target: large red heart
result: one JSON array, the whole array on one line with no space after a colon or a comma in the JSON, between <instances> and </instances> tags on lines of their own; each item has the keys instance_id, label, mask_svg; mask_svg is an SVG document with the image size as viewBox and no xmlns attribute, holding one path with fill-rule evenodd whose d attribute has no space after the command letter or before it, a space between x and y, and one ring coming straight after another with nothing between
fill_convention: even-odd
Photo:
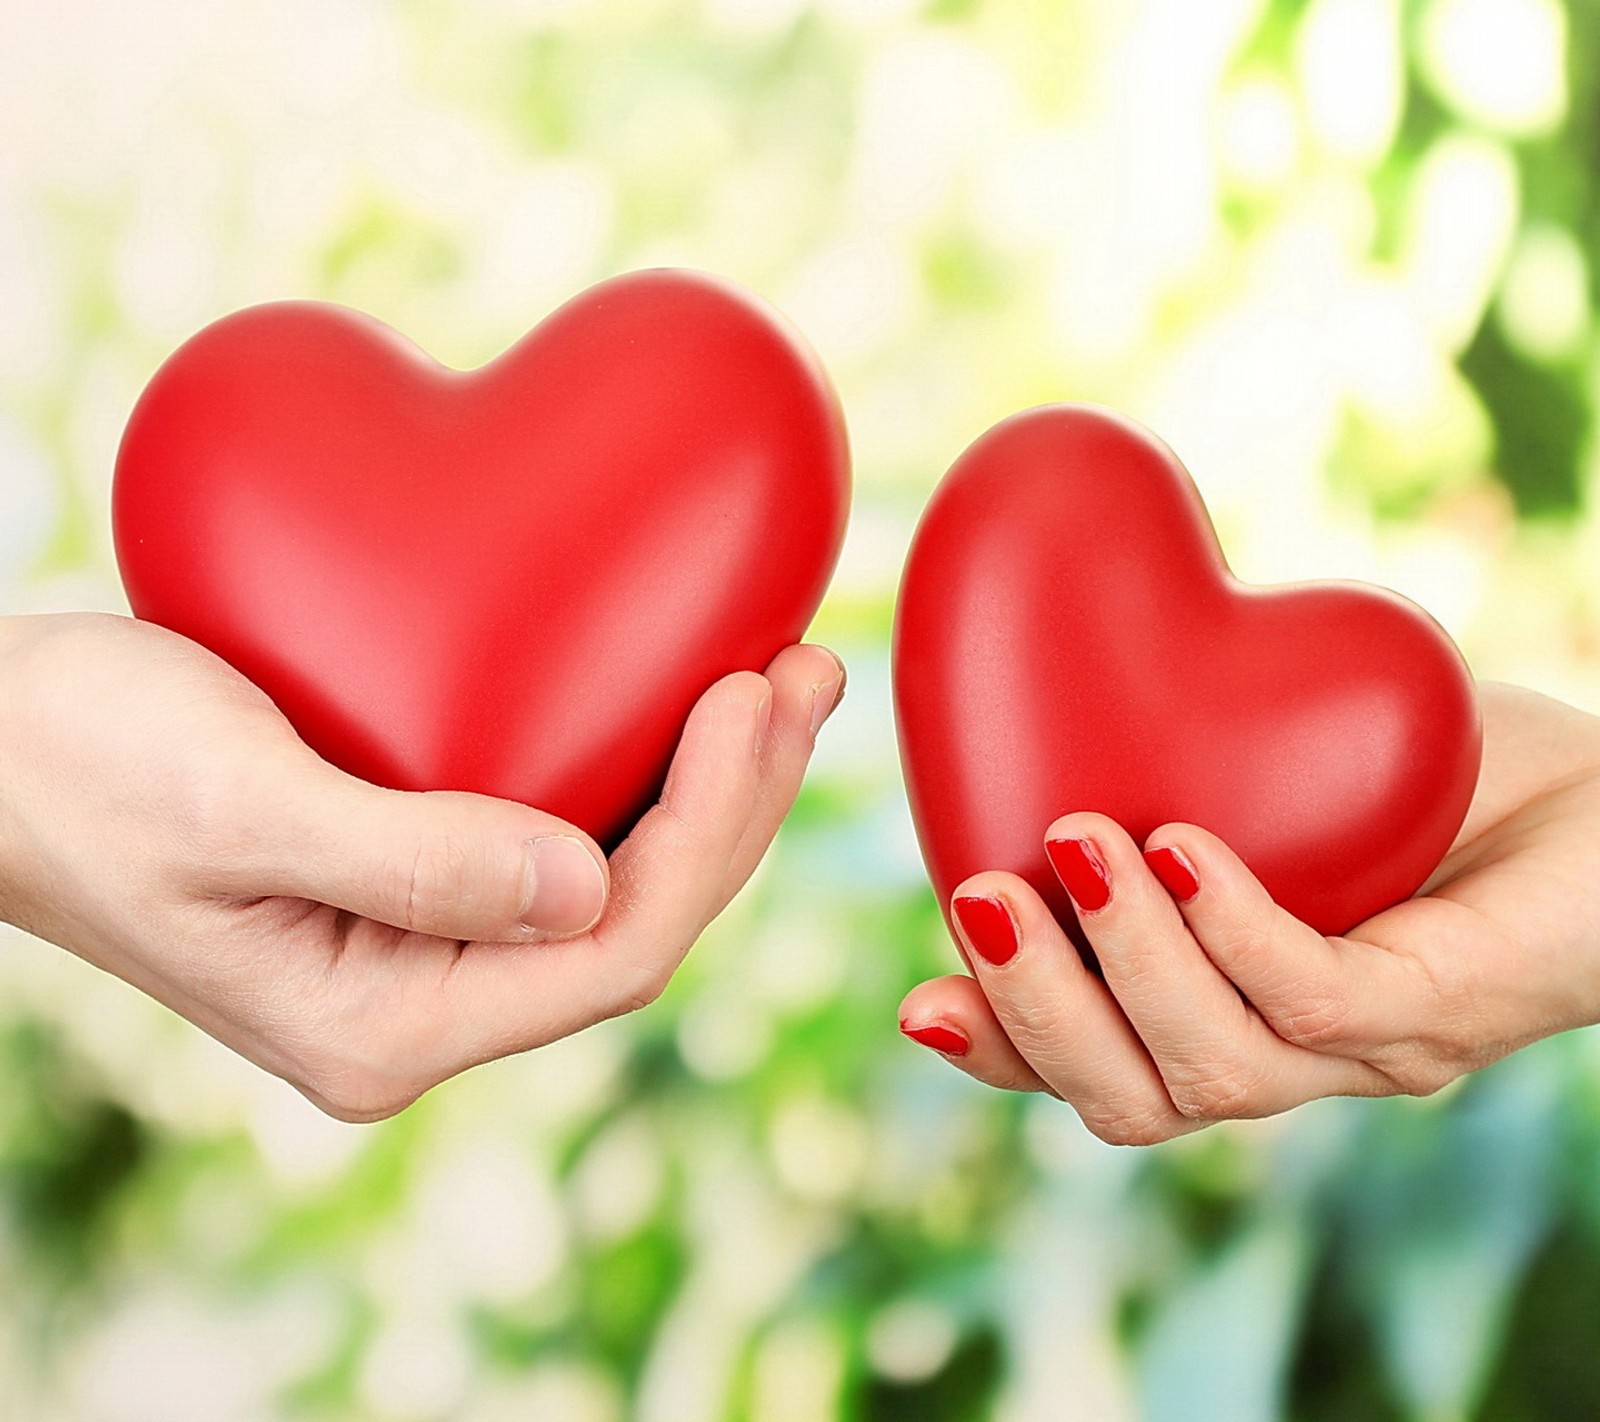
<instances>
[{"instance_id":1,"label":"large red heart","mask_svg":"<svg viewBox=\"0 0 1600 1422\"><path fill-rule=\"evenodd\" d=\"M721 675L759 668L804 632L824 592L841 541L848 503L848 459L842 414L821 367L771 313L731 287L694 273L652 270L618 278L578 296L489 366L463 373L440 366L380 322L334 306L292 302L249 308L200 331L161 367L135 408L118 455L114 496L116 551L133 612L204 643L268 692L313 749L350 772L395 789L465 789L532 803L613 842L656 791L692 702Z\"/></svg>"},{"instance_id":2,"label":"large red heart","mask_svg":"<svg viewBox=\"0 0 1600 1422\"><path fill-rule=\"evenodd\" d=\"M1482 746L1473 681L1452 641L1417 607L1384 590L1358 584L1314 583L1267 589L1242 585L1228 571L1203 504L1181 463L1146 432L1105 411L1063 405L1026 412L991 431L966 453L941 484L918 529L901 588L895 639L895 694L903 761L923 853L942 903L964 877L987 868L1016 871L1042 892L1063 922L1074 927L1071 908L1044 859L1043 832L1056 816L1085 809L1109 814L1140 840L1169 820L1201 824L1230 843L1285 908L1325 933L1339 933L1414 892L1438 864L1461 825L1475 785Z\"/></svg>"}]
</instances>

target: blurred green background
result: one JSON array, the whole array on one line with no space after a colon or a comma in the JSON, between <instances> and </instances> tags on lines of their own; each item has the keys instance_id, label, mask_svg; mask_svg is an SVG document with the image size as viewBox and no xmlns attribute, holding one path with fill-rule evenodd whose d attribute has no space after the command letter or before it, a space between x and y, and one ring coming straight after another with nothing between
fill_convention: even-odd
<instances>
[{"instance_id":1,"label":"blurred green background","mask_svg":"<svg viewBox=\"0 0 1600 1422\"><path fill-rule=\"evenodd\" d=\"M1420 600L1458 636L1480 674L1524 681L1600 711L1600 524L1593 420L1600 389L1591 264L1600 225L1600 4L1511 0L0 0L0 609L119 607L105 513L120 424L160 358L209 318L261 298L318 295L367 308L454 364L486 360L582 284L642 264L711 267L774 299L814 341L842 387L857 455L858 507L838 578L816 629L851 660L851 689L776 853L656 1007L536 1054L471 1073L380 1128L342 1126L119 983L16 933L0 939L0 1416L7 1422L823 1421L1511 1421L1600 1417L1600 1042L1589 1032L1547 1042L1427 1102L1334 1103L1136 1153L1099 1145L1058 1102L989 1093L895 1033L899 994L954 961L918 865L895 765L885 667L893 591L915 516L944 467L993 420L1041 399L1100 399L1152 424L1192 466L1239 572L1258 580L1333 574L1382 580Z\"/></svg>"}]
</instances>

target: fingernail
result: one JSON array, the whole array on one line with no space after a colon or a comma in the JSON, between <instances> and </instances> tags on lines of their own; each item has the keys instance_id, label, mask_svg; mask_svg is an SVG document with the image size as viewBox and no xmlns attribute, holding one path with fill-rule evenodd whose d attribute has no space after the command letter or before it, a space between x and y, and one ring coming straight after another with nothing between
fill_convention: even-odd
<instances>
[{"instance_id":1,"label":"fingernail","mask_svg":"<svg viewBox=\"0 0 1600 1422\"><path fill-rule=\"evenodd\" d=\"M1198 894L1200 886L1197 874L1190 860L1178 849L1166 846L1144 851L1144 859L1159 881L1178 902L1186 902Z\"/></svg>"},{"instance_id":2,"label":"fingernail","mask_svg":"<svg viewBox=\"0 0 1600 1422\"><path fill-rule=\"evenodd\" d=\"M1009 911L1002 901L995 897L973 896L956 898L953 903L954 915L970 947L991 965L1003 965L1014 957L1019 947L1017 933Z\"/></svg>"},{"instance_id":3,"label":"fingernail","mask_svg":"<svg viewBox=\"0 0 1600 1422\"><path fill-rule=\"evenodd\" d=\"M954 1029L939 1025L930 1025L918 1028L911 1027L907 1021L902 1020L899 1025L902 1033L909 1038L936 1051L951 1057L963 1057L970 1051L970 1043L964 1034Z\"/></svg>"},{"instance_id":4,"label":"fingernail","mask_svg":"<svg viewBox=\"0 0 1600 1422\"><path fill-rule=\"evenodd\" d=\"M1087 913L1104 908L1111 898L1111 883L1108 869L1092 841L1087 839L1072 838L1046 841L1047 854L1058 877L1078 908Z\"/></svg>"},{"instance_id":5,"label":"fingernail","mask_svg":"<svg viewBox=\"0 0 1600 1422\"><path fill-rule=\"evenodd\" d=\"M821 728L843 699L847 680L847 671L841 659L830 652L838 666L838 673L836 678L813 687L810 723L810 734L814 740Z\"/></svg>"},{"instance_id":6,"label":"fingernail","mask_svg":"<svg viewBox=\"0 0 1600 1422\"><path fill-rule=\"evenodd\" d=\"M604 910L606 891L604 873L589 848L578 838L568 835L551 835L528 841L525 861L523 906L519 918L524 927L552 934L570 934L582 932L593 926Z\"/></svg>"}]
</instances>

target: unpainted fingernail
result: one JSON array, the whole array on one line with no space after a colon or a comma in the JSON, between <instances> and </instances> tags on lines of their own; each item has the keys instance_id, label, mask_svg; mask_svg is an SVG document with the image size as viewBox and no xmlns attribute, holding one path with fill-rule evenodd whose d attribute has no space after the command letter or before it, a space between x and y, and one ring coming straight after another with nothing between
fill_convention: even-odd
<instances>
[{"instance_id":1,"label":"unpainted fingernail","mask_svg":"<svg viewBox=\"0 0 1600 1422\"><path fill-rule=\"evenodd\" d=\"M524 864L523 899L519 920L526 929L553 934L576 934L594 926L604 910L606 894L605 874L588 846L576 836L558 834L527 840Z\"/></svg>"},{"instance_id":2,"label":"unpainted fingernail","mask_svg":"<svg viewBox=\"0 0 1600 1422\"><path fill-rule=\"evenodd\" d=\"M996 897L980 896L962 896L954 899L952 907L955 918L970 947L991 965L1000 966L1010 961L1018 951L1019 941L1014 922L1005 903Z\"/></svg>"},{"instance_id":3,"label":"unpainted fingernail","mask_svg":"<svg viewBox=\"0 0 1600 1422\"><path fill-rule=\"evenodd\" d=\"M1143 857L1154 874L1175 900L1181 903L1194 898L1200 890L1198 876L1191 861L1177 847L1162 847L1145 850Z\"/></svg>"},{"instance_id":4,"label":"unpainted fingernail","mask_svg":"<svg viewBox=\"0 0 1600 1422\"><path fill-rule=\"evenodd\" d=\"M912 1040L950 1057L964 1057L970 1050L970 1041L961 1031L934 1023L921 1027L912 1027L907 1020L902 1020L899 1025L902 1033Z\"/></svg>"},{"instance_id":5,"label":"unpainted fingernail","mask_svg":"<svg viewBox=\"0 0 1600 1422\"><path fill-rule=\"evenodd\" d=\"M1056 874L1079 910L1086 912L1094 912L1104 908L1110 901L1112 893L1110 872L1093 841L1085 838L1066 838L1046 841L1046 851Z\"/></svg>"},{"instance_id":6,"label":"unpainted fingernail","mask_svg":"<svg viewBox=\"0 0 1600 1422\"><path fill-rule=\"evenodd\" d=\"M830 652L838 667L837 677L811 687L812 700L810 722L810 734L814 740L822 727L843 700L847 681L847 671L841 659Z\"/></svg>"}]
</instances>

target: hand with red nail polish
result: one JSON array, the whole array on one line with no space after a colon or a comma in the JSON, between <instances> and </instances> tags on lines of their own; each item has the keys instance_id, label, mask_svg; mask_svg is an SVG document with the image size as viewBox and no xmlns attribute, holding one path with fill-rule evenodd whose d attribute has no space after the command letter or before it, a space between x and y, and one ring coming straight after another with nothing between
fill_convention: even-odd
<instances>
[{"instance_id":1,"label":"hand with red nail polish","mask_svg":"<svg viewBox=\"0 0 1600 1422\"><path fill-rule=\"evenodd\" d=\"M1486 731L1483 770L1472 810L1448 857L1422 892L1335 939L1325 938L1281 909L1227 845L1194 824L1169 823L1138 844L1112 819L1076 812L1043 829L1047 856L1075 909L1095 962L1087 967L1039 895L1016 875L978 874L958 887L950 918L973 976L948 977L918 986L902 1003L902 1019L960 1033L969 1046L953 1060L975 1078L1011 1089L1051 1091L1069 1101L1100 1138L1125 1145L1158 1142L1220 1120L1273 1115L1323 1095L1425 1094L1540 1037L1600 1020L1600 719L1523 689L1487 684L1480 689Z\"/></svg>"},{"instance_id":2,"label":"hand with red nail polish","mask_svg":"<svg viewBox=\"0 0 1600 1422\"><path fill-rule=\"evenodd\" d=\"M390 1116L433 1085L475 1064L544 1044L654 999L704 926L748 879L795 797L819 727L842 693L843 666L821 647L789 647L762 674L738 673L712 686L691 713L660 799L608 861L585 833L533 808L468 793L400 794L357 781L316 758L262 694L211 653L161 628L120 617L72 615L0 619L0 916L131 982L347 1121Z\"/></svg>"}]
</instances>

